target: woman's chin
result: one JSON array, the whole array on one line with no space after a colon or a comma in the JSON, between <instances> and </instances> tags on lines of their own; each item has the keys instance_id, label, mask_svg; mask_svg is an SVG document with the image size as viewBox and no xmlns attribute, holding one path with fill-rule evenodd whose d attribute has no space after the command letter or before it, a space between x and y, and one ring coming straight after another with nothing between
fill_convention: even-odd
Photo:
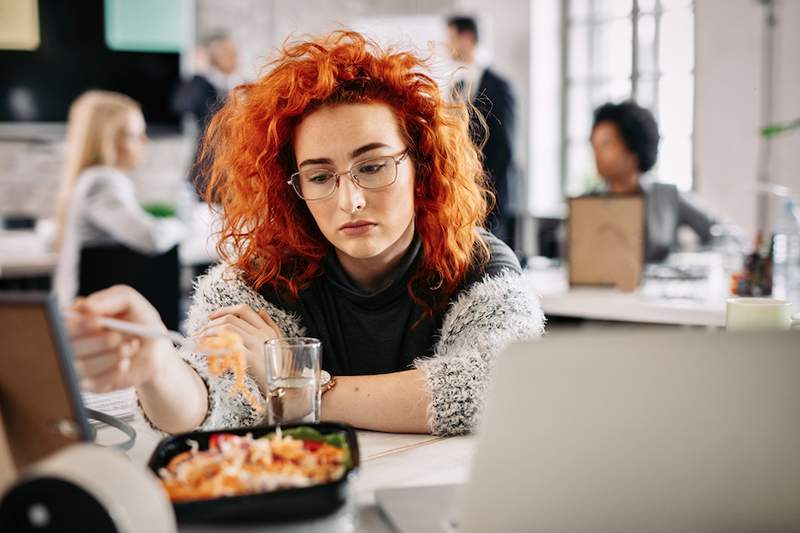
<instances>
[{"instance_id":1,"label":"woman's chin","mask_svg":"<svg viewBox=\"0 0 800 533\"><path fill-rule=\"evenodd\" d=\"M383 246L379 243L367 238L354 239L338 243L336 247L339 251L354 259L364 260L373 258L381 254L388 246Z\"/></svg>"}]
</instances>

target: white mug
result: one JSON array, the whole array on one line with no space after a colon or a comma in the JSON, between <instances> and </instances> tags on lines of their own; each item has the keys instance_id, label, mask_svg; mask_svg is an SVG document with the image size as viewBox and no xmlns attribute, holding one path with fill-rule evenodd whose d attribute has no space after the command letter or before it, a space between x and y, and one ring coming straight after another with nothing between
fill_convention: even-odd
<instances>
[{"instance_id":1,"label":"white mug","mask_svg":"<svg viewBox=\"0 0 800 533\"><path fill-rule=\"evenodd\" d=\"M788 301L768 298L744 297L737 297L727 299L726 316L726 331L787 330L800 327L800 319L792 319L792 303Z\"/></svg>"}]
</instances>

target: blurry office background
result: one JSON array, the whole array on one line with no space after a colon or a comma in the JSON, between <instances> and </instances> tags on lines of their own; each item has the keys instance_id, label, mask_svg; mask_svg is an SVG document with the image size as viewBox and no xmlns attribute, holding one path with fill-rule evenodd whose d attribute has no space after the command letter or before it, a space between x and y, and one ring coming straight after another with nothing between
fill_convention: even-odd
<instances>
[{"instance_id":1,"label":"blurry office background","mask_svg":"<svg viewBox=\"0 0 800 533\"><path fill-rule=\"evenodd\" d=\"M512 84L517 100L516 162L519 172L517 250L526 256L538 253L536 222L564 216L564 197L581 193L598 181L588 141L593 109L604 101L631 98L652 109L661 127L662 143L655 177L695 192L712 211L742 227L750 238L760 225L768 229L782 203L768 194L758 196L759 180L789 187L796 195L800 190L800 131L789 132L767 141L758 134L761 125L800 118L800 1L790 0L492 0L341 0L98 0L82 2L81 23L57 34L73 33L75 62L91 62L96 46L105 46L113 64L130 70L116 73L120 84L126 83L126 72L155 77L172 56L174 78L191 74L194 46L209 32L226 31L238 47L242 80L255 79L285 39L347 27L362 31L383 43L413 48L430 55L434 75L446 86L453 69L444 47L448 14L475 15L480 27L480 55ZM22 35L22 44L0 37L0 83L7 111L0 122L0 217L50 217L62 165L64 122L37 115L37 100L26 83L30 76L8 60L54 45L44 18L70 4L49 0L0 0L0 35L21 34L8 15L26 17L26 4L43 21L30 23L38 35ZM183 185L193 154L194 134L187 127L180 131L178 117L161 116L159 105L142 101L152 138L145 163L135 174L141 202L173 201ZM55 96L74 88L75 96L92 85L92 69L66 66L49 83ZM105 42L81 42L81 34L100 31ZM154 62L122 64L138 54L149 54ZM157 94L165 107L171 95ZM102 26L88 30L79 24Z\"/></svg>"}]
</instances>

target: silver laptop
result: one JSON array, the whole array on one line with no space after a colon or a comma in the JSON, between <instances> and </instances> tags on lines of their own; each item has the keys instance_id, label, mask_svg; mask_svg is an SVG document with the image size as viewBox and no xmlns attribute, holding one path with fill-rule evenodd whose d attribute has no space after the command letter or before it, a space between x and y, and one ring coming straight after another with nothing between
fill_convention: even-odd
<instances>
[{"instance_id":1,"label":"silver laptop","mask_svg":"<svg viewBox=\"0 0 800 533\"><path fill-rule=\"evenodd\" d=\"M497 359L469 482L464 486L381 490L375 494L379 506L400 533L455 531L459 533L512 532L776 532L800 531L800 333L748 334L664 332L591 335L549 338L512 346Z\"/></svg>"}]
</instances>

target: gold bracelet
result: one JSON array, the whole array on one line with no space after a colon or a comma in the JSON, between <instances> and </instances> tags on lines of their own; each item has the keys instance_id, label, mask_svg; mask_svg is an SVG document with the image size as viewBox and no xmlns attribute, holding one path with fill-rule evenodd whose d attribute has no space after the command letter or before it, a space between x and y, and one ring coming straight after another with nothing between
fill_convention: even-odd
<instances>
[{"instance_id":1,"label":"gold bracelet","mask_svg":"<svg viewBox=\"0 0 800 533\"><path fill-rule=\"evenodd\" d=\"M323 395L335 387L337 382L335 376L331 376L330 380L325 384L322 386L321 390L321 394L324 394Z\"/></svg>"}]
</instances>

